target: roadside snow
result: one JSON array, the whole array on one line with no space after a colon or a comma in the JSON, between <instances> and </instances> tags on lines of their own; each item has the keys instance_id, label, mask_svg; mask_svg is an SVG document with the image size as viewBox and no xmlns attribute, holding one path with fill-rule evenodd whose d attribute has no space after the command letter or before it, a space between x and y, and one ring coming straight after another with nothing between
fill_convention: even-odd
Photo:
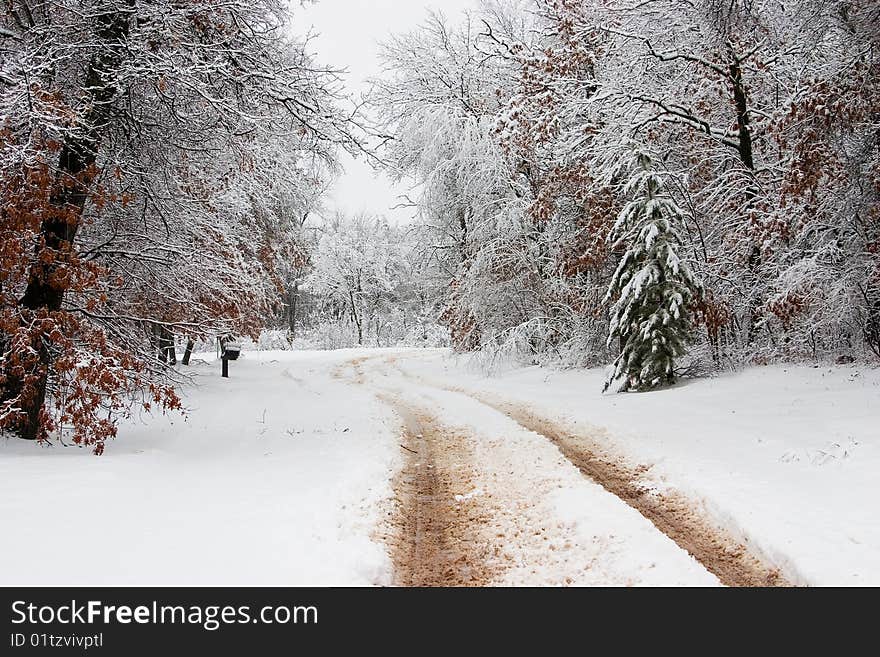
<instances>
[{"instance_id":1,"label":"roadside snow","mask_svg":"<svg viewBox=\"0 0 880 657\"><path fill-rule=\"evenodd\" d=\"M880 585L880 431L880 370L855 367L776 366L750 369L740 373L685 382L671 389L639 394L601 394L604 373L600 370L556 372L536 367L517 369L489 378L469 367L466 359L451 358L445 350L399 357L397 366L420 381L446 387L456 387L515 402L570 424L574 429L602 436L609 454L622 455L632 463L651 465L645 483L658 488L676 488L700 503L713 518L781 568L791 581L816 585Z\"/></svg>"},{"instance_id":2,"label":"roadside snow","mask_svg":"<svg viewBox=\"0 0 880 657\"><path fill-rule=\"evenodd\" d=\"M126 423L101 458L79 448L43 447L0 438L0 519L5 530L0 546L0 585L369 585L390 583L391 568L384 544L372 535L391 494L390 479L399 461L396 417L369 394L333 378L334 366L358 352L345 351L328 353L253 352L230 364L231 378L221 380L217 362L196 362L197 385L186 390L185 403L191 410L185 422L179 415Z\"/></svg>"}]
</instances>

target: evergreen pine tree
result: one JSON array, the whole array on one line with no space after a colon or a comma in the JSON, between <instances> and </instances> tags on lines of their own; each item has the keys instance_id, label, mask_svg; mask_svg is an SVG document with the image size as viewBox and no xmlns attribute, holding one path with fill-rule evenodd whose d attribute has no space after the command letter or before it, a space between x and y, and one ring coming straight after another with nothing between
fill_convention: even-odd
<instances>
[{"instance_id":1,"label":"evergreen pine tree","mask_svg":"<svg viewBox=\"0 0 880 657\"><path fill-rule=\"evenodd\" d=\"M622 247L626 249L611 280L605 301L616 299L611 308L608 345L618 338L621 351L614 364L614 370L606 382L605 391L616 381L622 380L621 391L649 389L674 383L674 359L683 355L692 329L692 320L689 309L702 294L702 287L688 266L680 260L677 251L681 244L677 226L681 221L681 211L671 197L663 190L663 178L654 168L650 157L645 152L637 152L632 173L623 190L624 196L631 199L621 211L609 236L616 250Z\"/></svg>"}]
</instances>

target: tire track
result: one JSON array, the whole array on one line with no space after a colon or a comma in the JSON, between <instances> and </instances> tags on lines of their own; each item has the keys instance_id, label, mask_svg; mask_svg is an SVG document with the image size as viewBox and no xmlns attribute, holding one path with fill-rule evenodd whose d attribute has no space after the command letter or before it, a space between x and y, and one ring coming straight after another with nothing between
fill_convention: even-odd
<instances>
[{"instance_id":1,"label":"tire track","mask_svg":"<svg viewBox=\"0 0 880 657\"><path fill-rule=\"evenodd\" d=\"M401 419L403 426L401 447L405 452L404 464L393 480L395 506L390 521L390 530L383 538L389 546L394 569L393 584L407 587L470 587L489 586L503 569L495 557L501 548L497 540L480 531L489 524L493 511L484 507L479 499L456 495L456 491L470 491L475 474L469 439L461 433L446 429L434 418L386 392L377 394L377 398L390 407ZM368 357L360 357L342 364L335 369L333 376L361 386L365 383L363 365Z\"/></svg>"},{"instance_id":2,"label":"tire track","mask_svg":"<svg viewBox=\"0 0 880 657\"><path fill-rule=\"evenodd\" d=\"M455 491L468 490L473 471L470 449L465 436L441 428L434 419L385 394L378 396L404 420L403 446L407 455L403 467L394 480L397 502L392 521L391 554L395 569L394 583L401 586L427 587L446 586L489 586L499 571L498 563L491 565L488 557L497 550L492 540L480 533L492 513L480 506L479 500L456 497Z\"/></svg>"},{"instance_id":3,"label":"tire track","mask_svg":"<svg viewBox=\"0 0 880 657\"><path fill-rule=\"evenodd\" d=\"M659 530L690 554L725 585L738 587L775 586L791 586L778 569L766 563L730 534L703 517L683 495L669 491L658 492L645 487L640 480L647 467L631 467L603 456L591 444L590 440L528 410L513 404L494 401L468 394L473 398L503 413L525 428L545 437L556 445L565 457L585 475L638 511Z\"/></svg>"}]
</instances>

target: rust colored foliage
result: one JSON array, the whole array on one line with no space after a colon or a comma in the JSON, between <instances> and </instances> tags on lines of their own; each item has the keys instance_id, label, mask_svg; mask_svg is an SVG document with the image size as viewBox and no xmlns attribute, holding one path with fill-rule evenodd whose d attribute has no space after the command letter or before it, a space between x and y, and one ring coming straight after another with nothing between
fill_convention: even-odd
<instances>
[{"instance_id":1,"label":"rust colored foliage","mask_svg":"<svg viewBox=\"0 0 880 657\"><path fill-rule=\"evenodd\" d=\"M790 329L795 319L799 317L804 311L808 307L808 303L804 295L794 292L790 292L785 294L782 298L771 300L767 305L767 309L780 320L783 326L786 330Z\"/></svg>"},{"instance_id":2,"label":"rust colored foliage","mask_svg":"<svg viewBox=\"0 0 880 657\"><path fill-rule=\"evenodd\" d=\"M103 453L105 441L117 434L115 418L126 410L132 397L139 395L162 409L180 409L180 401L172 386L154 384L141 357L110 341L102 325L90 323L84 313L104 313L112 283L107 271L94 261L82 259L74 245L64 241L56 248L48 247L40 229L45 222L60 221L74 224L80 216L69 207L60 207L53 200L73 185L88 186L99 172L93 166L74 181L59 178L49 165L61 147L56 141L44 140L36 142L41 156L15 170L4 170L0 183L0 321L3 357L0 366L0 390L4 392L0 408L0 429L14 429L24 423L23 409L39 395L39 381L49 379L48 397L40 410L38 440L44 440L66 429L75 444L92 447L96 454ZM32 277L42 277L52 288L62 291L80 310L29 309L20 304L21 293ZM113 204L126 204L131 200L94 184L88 199L99 211ZM5 147L10 145L11 136L7 131Z\"/></svg>"},{"instance_id":3,"label":"rust colored foliage","mask_svg":"<svg viewBox=\"0 0 880 657\"><path fill-rule=\"evenodd\" d=\"M454 280L449 284L448 300L447 304L439 318L440 323L449 329L452 346L456 351L465 353L476 350L480 344L480 334L476 320L472 314L463 304L459 281Z\"/></svg>"},{"instance_id":4,"label":"rust colored foliage","mask_svg":"<svg viewBox=\"0 0 880 657\"><path fill-rule=\"evenodd\" d=\"M566 216L570 237L562 243L557 268L566 277L573 278L585 273L594 272L602 268L608 260L609 250L607 239L611 224L609 218L615 216L617 210L612 190L595 183L585 163L575 168L556 167L549 173L537 199L530 209L531 216L548 217L557 210L561 200L570 206Z\"/></svg>"},{"instance_id":5,"label":"rust colored foliage","mask_svg":"<svg viewBox=\"0 0 880 657\"><path fill-rule=\"evenodd\" d=\"M718 345L720 341L723 330L729 325L732 319L732 314L727 303L717 298L708 290L699 301L695 309L697 318L703 323L706 328L708 338L712 345Z\"/></svg>"},{"instance_id":6,"label":"rust colored foliage","mask_svg":"<svg viewBox=\"0 0 880 657\"><path fill-rule=\"evenodd\" d=\"M602 53L601 35L598 30L584 30L583 25L589 23L584 4L575 0L547 0L540 6L554 28L555 42L536 51L530 51L516 44L511 48L519 66L518 91L508 103L508 111L498 128L502 146L518 172L527 177L534 199L527 209L527 216L542 230L553 222L564 235L555 268L566 277L573 277L602 267L608 257L606 240L615 211L613 190L596 182L592 162L578 161L560 164L547 157L561 137L560 130L566 122L559 113L570 101L570 94L589 96L596 90L589 82L593 77L597 59ZM588 141L597 129L587 120L578 125L578 139ZM580 80L580 85L575 92L557 84L561 80Z\"/></svg>"}]
</instances>

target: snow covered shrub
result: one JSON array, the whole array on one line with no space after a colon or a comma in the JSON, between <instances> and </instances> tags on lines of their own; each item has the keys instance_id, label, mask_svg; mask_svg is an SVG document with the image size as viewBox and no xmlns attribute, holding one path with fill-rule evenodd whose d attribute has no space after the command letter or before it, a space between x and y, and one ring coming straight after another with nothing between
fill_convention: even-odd
<instances>
[{"instance_id":1,"label":"snow covered shrub","mask_svg":"<svg viewBox=\"0 0 880 657\"><path fill-rule=\"evenodd\" d=\"M243 351L283 351L292 349L294 340L289 330L281 329L263 329L256 340L245 336L241 341Z\"/></svg>"},{"instance_id":2,"label":"snow covered shrub","mask_svg":"<svg viewBox=\"0 0 880 657\"><path fill-rule=\"evenodd\" d=\"M644 152L636 152L633 170L623 189L623 196L631 198L620 213L609 237L615 249L625 249L610 284L606 300L616 299L612 305L608 342L610 346L616 338L620 343L620 353L614 363L614 370L605 385L605 390L616 381L621 381L620 390L641 390L674 383L674 360L685 353L685 344L690 338L693 325L692 313L694 302L702 298L702 287L686 263L682 262L677 252L681 243L677 228L682 213L675 202L663 189L663 179L653 166L650 156Z\"/></svg>"},{"instance_id":3,"label":"snow covered shrub","mask_svg":"<svg viewBox=\"0 0 880 657\"><path fill-rule=\"evenodd\" d=\"M441 348L450 346L450 334L447 328L426 319L426 320L416 325L411 326L406 332L401 339L397 341L396 346L403 347Z\"/></svg>"},{"instance_id":4,"label":"snow covered shrub","mask_svg":"<svg viewBox=\"0 0 880 657\"><path fill-rule=\"evenodd\" d=\"M546 317L535 317L525 322L486 337L483 342L479 351L475 352L471 364L488 373L495 373L508 367L520 365L533 365L538 363L538 355L547 349L546 337L550 331Z\"/></svg>"}]
</instances>

